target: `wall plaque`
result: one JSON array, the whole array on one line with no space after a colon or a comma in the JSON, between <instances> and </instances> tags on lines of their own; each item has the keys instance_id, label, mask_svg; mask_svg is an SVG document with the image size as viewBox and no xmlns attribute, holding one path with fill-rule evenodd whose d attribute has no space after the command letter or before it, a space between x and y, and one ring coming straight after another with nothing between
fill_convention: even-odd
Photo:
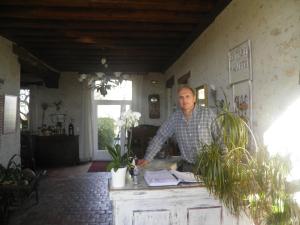
<instances>
[{"instance_id":1,"label":"wall plaque","mask_svg":"<svg viewBox=\"0 0 300 225\"><path fill-rule=\"evenodd\" d=\"M250 40L248 40L231 49L228 54L229 62L229 84L233 84L248 80L252 80L251 51Z\"/></svg>"}]
</instances>

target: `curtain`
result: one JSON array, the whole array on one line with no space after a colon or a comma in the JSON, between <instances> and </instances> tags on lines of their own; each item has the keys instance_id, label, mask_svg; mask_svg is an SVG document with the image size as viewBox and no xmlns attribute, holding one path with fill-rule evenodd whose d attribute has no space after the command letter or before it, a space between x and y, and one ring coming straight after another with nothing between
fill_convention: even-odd
<instances>
[{"instance_id":1,"label":"curtain","mask_svg":"<svg viewBox=\"0 0 300 225\"><path fill-rule=\"evenodd\" d=\"M93 107L92 103L93 91L89 89L86 82L82 82L82 100L81 121L80 139L79 140L80 144L79 153L80 161L83 162L87 161L91 161L93 153L94 143L94 134L93 132L95 124L93 116Z\"/></svg>"}]
</instances>

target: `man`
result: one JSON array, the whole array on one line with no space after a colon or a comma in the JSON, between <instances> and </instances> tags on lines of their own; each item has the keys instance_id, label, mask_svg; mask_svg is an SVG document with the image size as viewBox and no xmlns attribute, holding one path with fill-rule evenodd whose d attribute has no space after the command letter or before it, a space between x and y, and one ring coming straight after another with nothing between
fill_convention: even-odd
<instances>
[{"instance_id":1,"label":"man","mask_svg":"<svg viewBox=\"0 0 300 225\"><path fill-rule=\"evenodd\" d=\"M195 162L198 151L202 148L203 144L209 144L213 141L212 133L216 133L217 129L215 121L215 114L208 108L196 105L196 95L194 90L188 86L180 87L177 93L178 97L179 109L172 114L168 120L164 122L151 142L146 151L144 159L138 161L138 165L143 166L149 163L160 150L165 141L174 134L178 144L183 162L183 170L187 171L191 171L192 167Z\"/></svg>"}]
</instances>

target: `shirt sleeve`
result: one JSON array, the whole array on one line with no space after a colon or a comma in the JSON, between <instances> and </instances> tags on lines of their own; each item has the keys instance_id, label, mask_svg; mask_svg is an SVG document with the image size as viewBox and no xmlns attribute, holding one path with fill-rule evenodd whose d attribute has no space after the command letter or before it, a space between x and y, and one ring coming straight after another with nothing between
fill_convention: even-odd
<instances>
[{"instance_id":1,"label":"shirt sleeve","mask_svg":"<svg viewBox=\"0 0 300 225\"><path fill-rule=\"evenodd\" d=\"M175 129L174 118L174 113L168 120L164 122L157 132L156 134L150 142L149 146L147 148L146 153L144 159L151 161L155 156L161 149L162 145L164 144L167 139L173 135Z\"/></svg>"}]
</instances>

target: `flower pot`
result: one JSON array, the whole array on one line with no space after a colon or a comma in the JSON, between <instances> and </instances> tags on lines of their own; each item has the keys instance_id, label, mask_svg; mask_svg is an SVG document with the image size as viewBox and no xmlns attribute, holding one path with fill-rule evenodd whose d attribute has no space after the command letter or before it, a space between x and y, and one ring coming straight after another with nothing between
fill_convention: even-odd
<instances>
[{"instance_id":1,"label":"flower pot","mask_svg":"<svg viewBox=\"0 0 300 225\"><path fill-rule=\"evenodd\" d=\"M125 185L126 175L127 167L123 167L125 168L119 168L115 173L114 169L111 169L112 181L112 186L113 188L117 188L124 187Z\"/></svg>"}]
</instances>

